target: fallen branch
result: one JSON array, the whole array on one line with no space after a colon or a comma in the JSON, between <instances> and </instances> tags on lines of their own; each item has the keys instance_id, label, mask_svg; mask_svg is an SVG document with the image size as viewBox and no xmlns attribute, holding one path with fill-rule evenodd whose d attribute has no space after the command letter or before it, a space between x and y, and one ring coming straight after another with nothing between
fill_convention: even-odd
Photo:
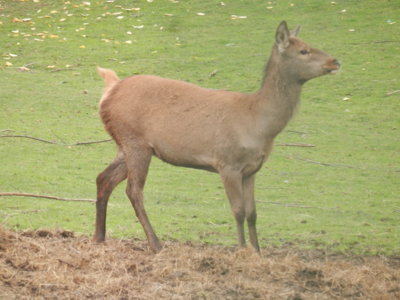
<instances>
[{"instance_id":1,"label":"fallen branch","mask_svg":"<svg viewBox=\"0 0 400 300\"><path fill-rule=\"evenodd\" d=\"M66 146L76 146L94 144L103 143L111 141L111 139L101 140L96 141L80 142L70 144L66 143L64 143L48 140L43 139L31 136L25 135L0 135L0 138L23 138L30 139L41 142L49 144L59 145Z\"/></svg>"},{"instance_id":2,"label":"fallen branch","mask_svg":"<svg viewBox=\"0 0 400 300\"><path fill-rule=\"evenodd\" d=\"M299 157L294 157L295 159L310 163L324 166L339 167L345 168L358 169L363 169L365 168L361 168L349 165L337 164L326 163L312 160Z\"/></svg>"},{"instance_id":3,"label":"fallen branch","mask_svg":"<svg viewBox=\"0 0 400 300\"><path fill-rule=\"evenodd\" d=\"M108 139L95 141L79 142L69 144L67 143L60 142L48 140L27 135L0 135L0 138L23 138L30 139L41 142L49 144L59 145L66 146L76 146L103 143L112 141L112 139ZM312 144L294 143L283 143L279 144L276 144L276 146L291 147L314 147L316 146Z\"/></svg>"},{"instance_id":4,"label":"fallen branch","mask_svg":"<svg viewBox=\"0 0 400 300\"><path fill-rule=\"evenodd\" d=\"M283 203L279 202L265 201L256 200L256 202L261 203L265 203L270 204L279 205L287 207L307 208L325 209L329 209L328 208L313 206L307 206L295 203Z\"/></svg>"},{"instance_id":5,"label":"fallen branch","mask_svg":"<svg viewBox=\"0 0 400 300\"><path fill-rule=\"evenodd\" d=\"M381 171L385 170L386 171L396 172L400 172L400 169L389 169L375 168L361 167L349 165L341 164L337 164L321 162L295 156L295 157L292 158L309 163L315 164L323 166L333 167L340 168L346 168L360 170L366 170Z\"/></svg>"},{"instance_id":6,"label":"fallen branch","mask_svg":"<svg viewBox=\"0 0 400 300\"><path fill-rule=\"evenodd\" d=\"M397 90L393 91L386 93L386 96L390 96L397 93L400 93L400 90Z\"/></svg>"},{"instance_id":7,"label":"fallen branch","mask_svg":"<svg viewBox=\"0 0 400 300\"><path fill-rule=\"evenodd\" d=\"M30 136L22 135L1 135L0 138L25 138L34 140L50 144L60 144L57 142L46 140L43 139Z\"/></svg>"},{"instance_id":8,"label":"fallen branch","mask_svg":"<svg viewBox=\"0 0 400 300\"><path fill-rule=\"evenodd\" d=\"M54 200L63 201L67 201L86 202L96 202L96 200L90 199L80 199L68 198L64 198L56 196L47 195L43 195L28 193L7 192L6 192L4 193L0 193L0 196L9 196L26 197L41 198Z\"/></svg>"},{"instance_id":9,"label":"fallen branch","mask_svg":"<svg viewBox=\"0 0 400 300\"><path fill-rule=\"evenodd\" d=\"M276 146L295 147L315 147L315 145L311 144L295 143L282 143L280 144L276 144Z\"/></svg>"}]
</instances>

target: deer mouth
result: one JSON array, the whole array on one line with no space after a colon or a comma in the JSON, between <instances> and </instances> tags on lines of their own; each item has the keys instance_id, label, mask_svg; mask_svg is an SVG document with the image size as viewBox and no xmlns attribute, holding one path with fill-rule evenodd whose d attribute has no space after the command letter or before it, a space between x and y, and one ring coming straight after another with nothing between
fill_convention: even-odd
<instances>
[{"instance_id":1,"label":"deer mouth","mask_svg":"<svg viewBox=\"0 0 400 300\"><path fill-rule=\"evenodd\" d=\"M337 69L327 69L327 73L330 74L334 75L335 74L339 72L339 68L335 68Z\"/></svg>"}]
</instances>

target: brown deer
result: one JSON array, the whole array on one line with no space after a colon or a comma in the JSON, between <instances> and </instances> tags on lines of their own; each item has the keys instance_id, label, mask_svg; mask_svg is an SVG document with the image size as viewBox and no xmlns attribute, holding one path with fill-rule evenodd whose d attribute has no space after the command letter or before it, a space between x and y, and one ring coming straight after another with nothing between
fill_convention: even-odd
<instances>
[{"instance_id":1,"label":"brown deer","mask_svg":"<svg viewBox=\"0 0 400 300\"><path fill-rule=\"evenodd\" d=\"M255 175L270 154L274 139L284 128L292 116L299 101L302 87L305 82L313 78L338 71L341 66L337 60L317 49L312 48L296 37L300 28L290 32L284 20L277 28L272 54L266 66L262 86L257 92L250 94L203 88L190 83L146 75L133 76L120 80L112 70L98 68L99 74L104 78L106 87L100 103L100 114L106 129L118 146L118 153L115 159L97 178L96 229L93 240L101 243L105 238L107 202L112 191L122 180L129 178L126 191L146 235L151 249L157 253L162 247L150 223L143 204L143 190L150 162L153 155L168 163L178 166L194 168L219 173L225 188L237 226L239 246L245 247L244 221L247 221L251 245L259 252L259 246L256 229L256 210L254 196Z\"/></svg>"}]
</instances>

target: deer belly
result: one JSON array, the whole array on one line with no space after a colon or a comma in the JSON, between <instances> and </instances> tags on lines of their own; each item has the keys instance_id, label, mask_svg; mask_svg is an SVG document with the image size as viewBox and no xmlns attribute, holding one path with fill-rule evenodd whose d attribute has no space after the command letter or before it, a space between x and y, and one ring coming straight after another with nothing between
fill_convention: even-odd
<instances>
[{"instance_id":1,"label":"deer belly","mask_svg":"<svg viewBox=\"0 0 400 300\"><path fill-rule=\"evenodd\" d=\"M202 153L197 150L186 146L179 147L170 145L164 142L165 143L158 143L154 145L151 145L154 155L163 161L176 166L207 170L212 172L216 172L215 164L211 154L207 153L208 152Z\"/></svg>"}]
</instances>

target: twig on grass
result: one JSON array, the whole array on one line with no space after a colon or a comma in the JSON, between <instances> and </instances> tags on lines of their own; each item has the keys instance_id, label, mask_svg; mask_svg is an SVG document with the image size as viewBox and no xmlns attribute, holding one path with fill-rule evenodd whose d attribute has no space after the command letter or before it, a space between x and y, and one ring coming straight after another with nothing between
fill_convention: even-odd
<instances>
[{"instance_id":1,"label":"twig on grass","mask_svg":"<svg viewBox=\"0 0 400 300\"><path fill-rule=\"evenodd\" d=\"M264 201L256 200L256 202L261 203L265 203L270 204L279 205L287 207L305 208L313 208L322 209L326 209L326 208L314 206L307 206L295 203L285 203L269 201Z\"/></svg>"},{"instance_id":2,"label":"twig on grass","mask_svg":"<svg viewBox=\"0 0 400 300\"><path fill-rule=\"evenodd\" d=\"M316 146L312 144L296 143L279 143L281 144L276 144L276 146L293 147L314 147Z\"/></svg>"},{"instance_id":3,"label":"twig on grass","mask_svg":"<svg viewBox=\"0 0 400 300\"><path fill-rule=\"evenodd\" d=\"M395 91L388 92L387 91L386 96L390 96L394 94L400 93L400 90L393 90Z\"/></svg>"},{"instance_id":4,"label":"twig on grass","mask_svg":"<svg viewBox=\"0 0 400 300\"><path fill-rule=\"evenodd\" d=\"M109 142L113 140L111 139L107 139L105 140L92 141L86 142L78 142L74 144L69 144L69 146L75 146L84 145L95 144Z\"/></svg>"},{"instance_id":5,"label":"twig on grass","mask_svg":"<svg viewBox=\"0 0 400 300\"><path fill-rule=\"evenodd\" d=\"M103 143L111 141L111 139L102 140L94 141L90 141L71 143L71 144L59 142L48 140L43 139L27 135L0 135L0 138L23 138L30 139L38 141L49 144L59 145L66 146L74 146L87 145L94 144Z\"/></svg>"},{"instance_id":6,"label":"twig on grass","mask_svg":"<svg viewBox=\"0 0 400 300\"><path fill-rule=\"evenodd\" d=\"M1 135L0 138L25 138L34 140L50 144L60 144L57 142L46 140L39 138L34 137L25 135Z\"/></svg>"},{"instance_id":7,"label":"twig on grass","mask_svg":"<svg viewBox=\"0 0 400 300\"><path fill-rule=\"evenodd\" d=\"M364 169L362 168L361 168L349 165L340 164L336 164L321 162L308 159L304 158L303 158L296 156L295 159L310 163L315 164L321 165L323 166L340 167L344 168L359 169Z\"/></svg>"},{"instance_id":8,"label":"twig on grass","mask_svg":"<svg viewBox=\"0 0 400 300\"><path fill-rule=\"evenodd\" d=\"M315 164L323 166L333 167L340 168L345 168L358 170L381 171L400 172L400 169L388 169L376 168L362 167L349 165L343 164L338 164L321 162L308 159L296 156L292 157L290 158L292 158L309 163Z\"/></svg>"},{"instance_id":9,"label":"twig on grass","mask_svg":"<svg viewBox=\"0 0 400 300\"><path fill-rule=\"evenodd\" d=\"M112 139L108 139L95 141L88 141L72 143L68 143L53 141L27 135L0 135L0 138L24 138L33 140L49 144L59 145L66 146L76 146L103 143L112 141ZM316 146L312 144L296 143L279 143L281 144L276 144L276 146L289 147L314 147Z\"/></svg>"},{"instance_id":10,"label":"twig on grass","mask_svg":"<svg viewBox=\"0 0 400 300\"><path fill-rule=\"evenodd\" d=\"M1 194L0 192L0 196L9 196L26 197L41 198L55 200L62 201L66 201L85 202L90 202L95 203L96 201L97 200L89 199L81 199L69 198L57 197L59 196L44 195L28 193L8 192L2 192Z\"/></svg>"}]
</instances>

